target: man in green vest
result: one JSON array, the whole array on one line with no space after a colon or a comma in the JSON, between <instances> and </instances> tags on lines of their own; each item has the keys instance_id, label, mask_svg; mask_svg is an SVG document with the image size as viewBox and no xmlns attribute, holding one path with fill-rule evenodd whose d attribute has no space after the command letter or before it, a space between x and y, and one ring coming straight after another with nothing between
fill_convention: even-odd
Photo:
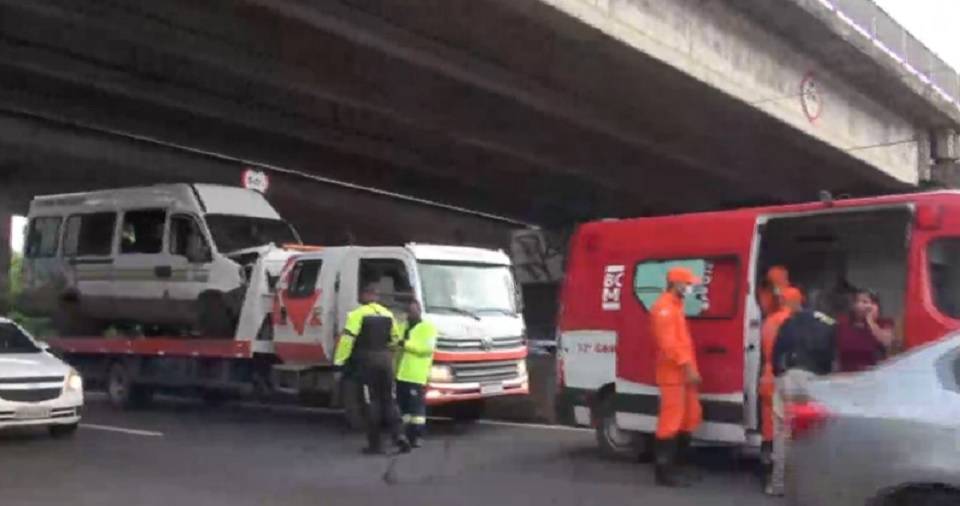
<instances>
[{"instance_id":1,"label":"man in green vest","mask_svg":"<svg viewBox=\"0 0 960 506\"><path fill-rule=\"evenodd\" d=\"M348 367L360 381L366 417L366 428L368 445L363 452L367 454L382 454L381 429L384 421L401 452L408 452L410 448L408 440L403 434L394 386L394 358L393 351L399 342L400 332L393 314L379 303L379 296L372 283L364 286L360 295L361 306L348 313L343 333L336 347L334 357L334 365Z\"/></svg>"},{"instance_id":2,"label":"man in green vest","mask_svg":"<svg viewBox=\"0 0 960 506\"><path fill-rule=\"evenodd\" d=\"M422 311L419 302L414 300L409 305L407 322L402 326L397 377L397 396L408 439L412 447L419 447L426 423L425 387L430 375L437 335L437 329L433 324L422 319Z\"/></svg>"}]
</instances>

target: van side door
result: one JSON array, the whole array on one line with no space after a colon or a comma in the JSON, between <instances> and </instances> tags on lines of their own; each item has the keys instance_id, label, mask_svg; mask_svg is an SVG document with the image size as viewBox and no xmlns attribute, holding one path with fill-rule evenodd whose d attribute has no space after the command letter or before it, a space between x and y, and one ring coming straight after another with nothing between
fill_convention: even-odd
<instances>
[{"instance_id":1,"label":"van side door","mask_svg":"<svg viewBox=\"0 0 960 506\"><path fill-rule=\"evenodd\" d=\"M113 290L114 272L114 247L117 224L117 214L114 210L71 215L67 218L64 230L62 252L67 266L65 303L78 304L80 312L88 317L104 320L122 318L118 313L114 311L115 294Z\"/></svg>"},{"instance_id":2,"label":"van side door","mask_svg":"<svg viewBox=\"0 0 960 506\"><path fill-rule=\"evenodd\" d=\"M170 282L167 289L169 310L176 314L181 315L179 319L183 321L195 321L197 316L199 295L208 288L211 274L211 265L213 261L212 249L197 217L191 213L171 212L167 235L167 263L170 267L171 273Z\"/></svg>"},{"instance_id":3,"label":"van side door","mask_svg":"<svg viewBox=\"0 0 960 506\"><path fill-rule=\"evenodd\" d=\"M162 208L126 209L120 216L120 233L114 263L113 297L116 310L122 319L150 323L168 323L174 317L167 302L173 275L173 271L169 256L165 251L165 233L167 210Z\"/></svg>"}]
</instances>

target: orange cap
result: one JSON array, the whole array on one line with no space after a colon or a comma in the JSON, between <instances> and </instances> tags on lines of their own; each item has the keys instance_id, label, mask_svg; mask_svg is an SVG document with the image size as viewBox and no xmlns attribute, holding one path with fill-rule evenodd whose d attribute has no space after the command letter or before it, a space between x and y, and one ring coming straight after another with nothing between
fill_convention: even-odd
<instances>
[{"instance_id":1,"label":"orange cap","mask_svg":"<svg viewBox=\"0 0 960 506\"><path fill-rule=\"evenodd\" d=\"M667 274L667 281L670 283L679 283L698 284L700 283L700 279L694 275L692 271L686 268L680 267L674 267L669 270Z\"/></svg>"},{"instance_id":2,"label":"orange cap","mask_svg":"<svg viewBox=\"0 0 960 506\"><path fill-rule=\"evenodd\" d=\"M773 286L784 286L789 285L789 274L787 269L781 265L777 265L770 268L767 273L767 279Z\"/></svg>"},{"instance_id":3,"label":"orange cap","mask_svg":"<svg viewBox=\"0 0 960 506\"><path fill-rule=\"evenodd\" d=\"M790 286L782 289L779 295L784 303L803 303L803 296L801 291L797 288Z\"/></svg>"}]
</instances>

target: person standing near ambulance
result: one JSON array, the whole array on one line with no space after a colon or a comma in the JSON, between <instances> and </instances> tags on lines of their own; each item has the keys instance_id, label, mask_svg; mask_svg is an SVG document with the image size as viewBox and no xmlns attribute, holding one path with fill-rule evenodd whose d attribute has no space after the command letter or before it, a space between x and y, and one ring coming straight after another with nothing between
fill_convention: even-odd
<instances>
[{"instance_id":1,"label":"person standing near ambulance","mask_svg":"<svg viewBox=\"0 0 960 506\"><path fill-rule=\"evenodd\" d=\"M400 354L396 379L397 397L407 437L412 447L419 448L426 424L425 386L431 370L438 332L436 326L422 318L422 309L419 302L415 300L409 304L407 320L401 328Z\"/></svg>"},{"instance_id":2,"label":"person standing near ambulance","mask_svg":"<svg viewBox=\"0 0 960 506\"><path fill-rule=\"evenodd\" d=\"M801 309L803 298L801 291L797 288L788 286L779 291L777 295L777 309L764 320L761 333L762 337L761 346L763 363L759 391L759 396L761 403L761 422L762 444L761 450L762 458L768 474L772 463L771 459L774 436L773 400L775 388L775 379L772 358L777 336L782 325L793 314Z\"/></svg>"},{"instance_id":3,"label":"person standing near ambulance","mask_svg":"<svg viewBox=\"0 0 960 506\"><path fill-rule=\"evenodd\" d=\"M373 284L365 284L360 295L361 306L348 313L343 333L336 347L333 361L336 366L349 367L361 383L363 401L366 418L366 429L368 446L362 451L367 454L383 454L381 428L385 421L396 444L402 452L408 452L411 446L401 431L401 422L395 394L394 356L393 351L400 339L399 327L392 313L378 302L379 296Z\"/></svg>"},{"instance_id":4,"label":"person standing near ambulance","mask_svg":"<svg viewBox=\"0 0 960 506\"><path fill-rule=\"evenodd\" d=\"M660 391L660 403L656 430L655 453L655 480L658 485L670 487L686 486L677 473L678 455L685 455L689 450L692 434L702 422L702 410L699 398L698 388L702 380L697 365L695 350L684 311L684 299L700 281L689 269L677 267L668 270L666 290L651 308L652 332L654 336L657 350L656 367L656 382Z\"/></svg>"}]
</instances>

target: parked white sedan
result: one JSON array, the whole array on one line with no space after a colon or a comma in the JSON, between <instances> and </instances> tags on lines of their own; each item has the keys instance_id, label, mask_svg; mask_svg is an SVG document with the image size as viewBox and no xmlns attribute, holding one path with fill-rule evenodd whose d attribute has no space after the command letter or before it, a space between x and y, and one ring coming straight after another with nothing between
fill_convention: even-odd
<instances>
[{"instance_id":1,"label":"parked white sedan","mask_svg":"<svg viewBox=\"0 0 960 506\"><path fill-rule=\"evenodd\" d=\"M0 317L0 429L24 426L48 427L54 437L70 436L75 432L79 424L83 402L83 382L78 372L47 351L45 346L37 342L20 327L11 321Z\"/></svg>"}]
</instances>

